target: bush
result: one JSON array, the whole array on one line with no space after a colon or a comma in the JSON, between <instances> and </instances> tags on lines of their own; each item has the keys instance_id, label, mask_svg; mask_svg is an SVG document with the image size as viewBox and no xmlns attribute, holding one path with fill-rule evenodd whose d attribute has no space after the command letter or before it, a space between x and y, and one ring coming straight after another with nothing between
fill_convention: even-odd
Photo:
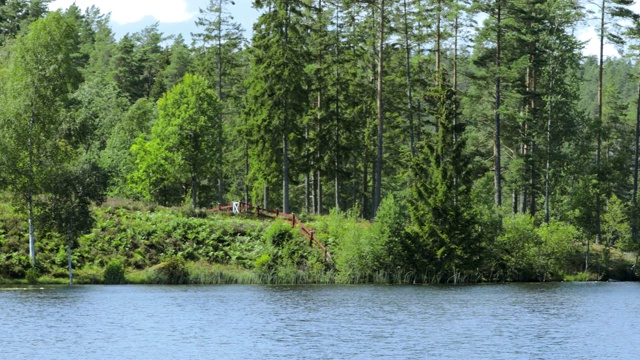
<instances>
[{"instance_id":1,"label":"bush","mask_svg":"<svg viewBox=\"0 0 640 360\"><path fill-rule=\"evenodd\" d=\"M286 242L293 238L292 227L288 224L281 221L274 221L271 225L265 232L263 238L267 244L271 245L277 248L282 247Z\"/></svg>"},{"instance_id":2,"label":"bush","mask_svg":"<svg viewBox=\"0 0 640 360\"><path fill-rule=\"evenodd\" d=\"M31 268L27 270L26 273L25 277L28 283L33 284L37 283L39 275L38 274L38 270L35 268Z\"/></svg>"},{"instance_id":3,"label":"bush","mask_svg":"<svg viewBox=\"0 0 640 360\"><path fill-rule=\"evenodd\" d=\"M406 231L406 220L408 216L407 211L400 206L400 202L396 201L391 194L382 201L377 212L371 231L371 237L367 251L373 267L369 270L375 272L383 271L387 273L396 272L402 268L401 272L405 272L410 266L409 255L406 250L410 248L409 241L409 237Z\"/></svg>"},{"instance_id":4,"label":"bush","mask_svg":"<svg viewBox=\"0 0 640 360\"><path fill-rule=\"evenodd\" d=\"M156 270L158 275L157 282L168 284L183 284L188 283L189 279L189 272L187 268L185 260L179 256L170 256L167 260L158 266Z\"/></svg>"},{"instance_id":5,"label":"bush","mask_svg":"<svg viewBox=\"0 0 640 360\"><path fill-rule=\"evenodd\" d=\"M501 280L514 281L535 281L562 280L565 273L574 270L567 267L577 249L575 243L577 232L574 227L562 222L556 221L536 227L533 218L529 215L517 214L510 218L504 218L504 231L496 241L497 258L495 265L500 275Z\"/></svg>"},{"instance_id":6,"label":"bush","mask_svg":"<svg viewBox=\"0 0 640 360\"><path fill-rule=\"evenodd\" d=\"M120 260L114 259L108 263L104 270L103 279L105 284L123 284L126 282L125 277L125 270L123 265Z\"/></svg>"}]
</instances>

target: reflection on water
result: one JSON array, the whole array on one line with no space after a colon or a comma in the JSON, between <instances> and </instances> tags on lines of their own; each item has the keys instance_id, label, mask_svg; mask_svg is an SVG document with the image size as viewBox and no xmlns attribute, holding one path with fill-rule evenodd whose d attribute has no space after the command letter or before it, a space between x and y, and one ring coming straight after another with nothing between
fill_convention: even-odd
<instances>
[{"instance_id":1,"label":"reflection on water","mask_svg":"<svg viewBox=\"0 0 640 360\"><path fill-rule=\"evenodd\" d=\"M460 286L152 286L0 287L0 327L2 331L2 358L63 359L141 359L212 359L363 359L378 358L401 359L567 359L637 358L639 353L640 283L556 283Z\"/></svg>"}]
</instances>

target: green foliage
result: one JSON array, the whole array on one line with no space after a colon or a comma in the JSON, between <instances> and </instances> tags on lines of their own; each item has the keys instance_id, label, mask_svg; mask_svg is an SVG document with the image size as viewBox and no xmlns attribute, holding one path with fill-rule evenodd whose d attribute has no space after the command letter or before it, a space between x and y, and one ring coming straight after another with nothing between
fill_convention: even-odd
<instances>
[{"instance_id":1,"label":"green foliage","mask_svg":"<svg viewBox=\"0 0 640 360\"><path fill-rule=\"evenodd\" d=\"M66 245L73 247L72 261L82 282L102 282L102 268L117 257L136 282L172 282L162 271L182 261L189 272L188 282L211 283L397 282L450 282L486 280L557 280L579 271L589 245L591 278L633 279L632 269L639 245L636 226L638 215L634 193L633 137L635 116L637 60L611 57L603 63L604 90L599 91L599 59L584 56L574 30L586 14L573 0L529 1L470 1L411 1L387 3L385 19L372 1L259 0L253 5L262 11L249 46L240 25L228 14L232 0L210 0L200 12L193 44L186 44L182 36L164 36L156 24L116 40L108 18L94 6L83 12L75 5L62 12L46 12L46 1L0 0L0 190L7 190L0 202L0 278L23 279L30 267L28 240L38 249L42 279L60 282L66 271ZM285 212L305 212L335 262L324 263L322 254L285 223L269 224L245 218L207 214L202 208L225 199L269 204L282 198ZM632 0L606 0L605 30L609 41L623 47L625 39L637 42L629 49L637 52L638 19L628 10ZM382 84L380 106L385 128L375 127L377 80ZM372 224L359 218L371 218L373 203L379 201L379 181L386 196ZM375 170L377 136L384 138L381 175ZM503 207L496 209L494 175L501 180ZM109 184L109 194L147 202L112 199L103 207ZM486 19L479 29L468 23L479 16ZM499 116L501 148L494 148ZM376 48L381 29L388 41ZM336 208L328 217L312 217L331 208ZM376 65L384 65L380 80ZM627 32L611 31L627 25ZM494 168L499 153L502 166ZM616 18L631 19L615 25ZM604 95L600 111L598 94Z\"/></svg>"},{"instance_id":2,"label":"green foliage","mask_svg":"<svg viewBox=\"0 0 640 360\"><path fill-rule=\"evenodd\" d=\"M355 211L344 213L336 210L332 210L325 223L317 228L326 235L320 237L321 241L327 246L335 250L333 253L333 258L338 275L338 281L348 283L363 283L372 281L375 276L375 265L371 256L371 224L367 221L359 220L358 215Z\"/></svg>"},{"instance_id":3,"label":"green foliage","mask_svg":"<svg viewBox=\"0 0 640 360\"><path fill-rule=\"evenodd\" d=\"M392 277L395 272L405 272L409 270L411 266L409 262L410 256L412 249L409 236L406 231L408 214L408 211L397 202L391 194L382 201L379 207L373 224L371 229L370 252L370 257L374 266L370 271L377 272L384 272L388 274Z\"/></svg>"},{"instance_id":4,"label":"green foliage","mask_svg":"<svg viewBox=\"0 0 640 360\"><path fill-rule=\"evenodd\" d=\"M261 277L263 282L281 284L299 284L320 281L327 278L323 254L314 247L309 246L309 242L305 239L288 223L280 221L275 221L263 233L264 246L262 255L256 259L253 265L257 274Z\"/></svg>"},{"instance_id":5,"label":"green foliage","mask_svg":"<svg viewBox=\"0 0 640 360\"><path fill-rule=\"evenodd\" d=\"M621 248L627 250L633 250L630 222L624 205L615 194L608 200L602 219L602 234L603 240L608 247L617 245Z\"/></svg>"},{"instance_id":6,"label":"green foliage","mask_svg":"<svg viewBox=\"0 0 640 360\"><path fill-rule=\"evenodd\" d=\"M299 0L290 1L274 0L267 3L257 1L256 6L260 9L268 9L259 18L253 35L251 51L252 55L250 68L246 83L247 88L243 116L246 121L246 132L252 177L258 180L254 184L254 191L261 191L263 186L269 186L281 180L283 184L283 211L288 212L289 182L294 176L290 173L295 161L301 158L301 154L295 152L299 147L302 136L302 119L307 110L308 96L306 84L305 61L309 58L302 15L303 1Z\"/></svg>"},{"instance_id":7,"label":"green foliage","mask_svg":"<svg viewBox=\"0 0 640 360\"><path fill-rule=\"evenodd\" d=\"M513 217L503 219L504 231L496 240L494 254L496 261L493 274L496 279L510 281L539 281L562 280L565 274L576 270L574 260L581 252L576 242L578 233L575 228L565 223L555 221L536 228L534 219L528 215L517 214Z\"/></svg>"},{"instance_id":8,"label":"green foliage","mask_svg":"<svg viewBox=\"0 0 640 360\"><path fill-rule=\"evenodd\" d=\"M39 274L37 268L31 268L26 271L25 278L29 284L34 284L38 282Z\"/></svg>"},{"instance_id":9,"label":"green foliage","mask_svg":"<svg viewBox=\"0 0 640 360\"><path fill-rule=\"evenodd\" d=\"M599 277L595 274L587 272L579 272L574 275L566 275L564 279L565 281L578 282L593 281L597 281Z\"/></svg>"},{"instance_id":10,"label":"green foliage","mask_svg":"<svg viewBox=\"0 0 640 360\"><path fill-rule=\"evenodd\" d=\"M185 284L189 282L189 272L187 268L185 260L179 256L171 256L162 263L158 265L155 269L157 275L156 282L164 284Z\"/></svg>"},{"instance_id":11,"label":"green foliage","mask_svg":"<svg viewBox=\"0 0 640 360\"><path fill-rule=\"evenodd\" d=\"M458 105L456 92L445 81L445 77L440 74L436 78L437 85L431 88L428 97L430 104L430 111L436 123L436 132L427 132L418 147L418 152L412 163L411 170L414 180L410 202L411 217L415 226L414 235L420 239L422 248L418 256L423 261L422 268L416 270L434 274L431 281L451 281L456 282L476 271L482 249L471 197L470 176L471 172L470 157L464 152L466 140L464 136L465 124L455 121L458 115Z\"/></svg>"},{"instance_id":12,"label":"green foliage","mask_svg":"<svg viewBox=\"0 0 640 360\"><path fill-rule=\"evenodd\" d=\"M108 263L104 269L103 280L105 284L123 284L126 282L125 277L125 269L123 263L117 259L113 259Z\"/></svg>"},{"instance_id":13,"label":"green foliage","mask_svg":"<svg viewBox=\"0 0 640 360\"><path fill-rule=\"evenodd\" d=\"M131 184L147 198L166 204L175 205L178 195L183 189L184 184L191 184L189 190L192 195L192 205L195 209L200 205L211 203L211 200L198 202L198 189L201 182L210 178L212 174L220 173L221 160L219 151L223 143L222 128L218 114L221 110L221 103L207 81L200 76L186 74L182 81L163 96L158 103L158 120L153 124L150 141L146 141L141 135L131 149L136 158L138 170L129 177Z\"/></svg>"}]
</instances>

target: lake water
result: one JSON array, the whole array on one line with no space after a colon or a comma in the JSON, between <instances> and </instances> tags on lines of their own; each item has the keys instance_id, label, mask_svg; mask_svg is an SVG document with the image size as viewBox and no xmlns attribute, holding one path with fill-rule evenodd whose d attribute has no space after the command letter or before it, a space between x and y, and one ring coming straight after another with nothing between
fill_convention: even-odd
<instances>
[{"instance_id":1,"label":"lake water","mask_svg":"<svg viewBox=\"0 0 640 360\"><path fill-rule=\"evenodd\" d=\"M0 358L7 359L369 359L376 358L401 359L640 359L640 283L557 283L459 286L108 286L42 287L8 286L0 287Z\"/></svg>"}]
</instances>

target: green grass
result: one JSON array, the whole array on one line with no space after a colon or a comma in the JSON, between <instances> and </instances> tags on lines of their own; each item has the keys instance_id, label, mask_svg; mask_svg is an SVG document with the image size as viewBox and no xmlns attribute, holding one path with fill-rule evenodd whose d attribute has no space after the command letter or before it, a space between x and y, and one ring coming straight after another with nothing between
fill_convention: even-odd
<instances>
[{"instance_id":1,"label":"green grass","mask_svg":"<svg viewBox=\"0 0 640 360\"><path fill-rule=\"evenodd\" d=\"M598 281L600 277L596 274L589 272L579 272L575 274L565 275L564 277L564 281L573 282L597 281Z\"/></svg>"}]
</instances>

